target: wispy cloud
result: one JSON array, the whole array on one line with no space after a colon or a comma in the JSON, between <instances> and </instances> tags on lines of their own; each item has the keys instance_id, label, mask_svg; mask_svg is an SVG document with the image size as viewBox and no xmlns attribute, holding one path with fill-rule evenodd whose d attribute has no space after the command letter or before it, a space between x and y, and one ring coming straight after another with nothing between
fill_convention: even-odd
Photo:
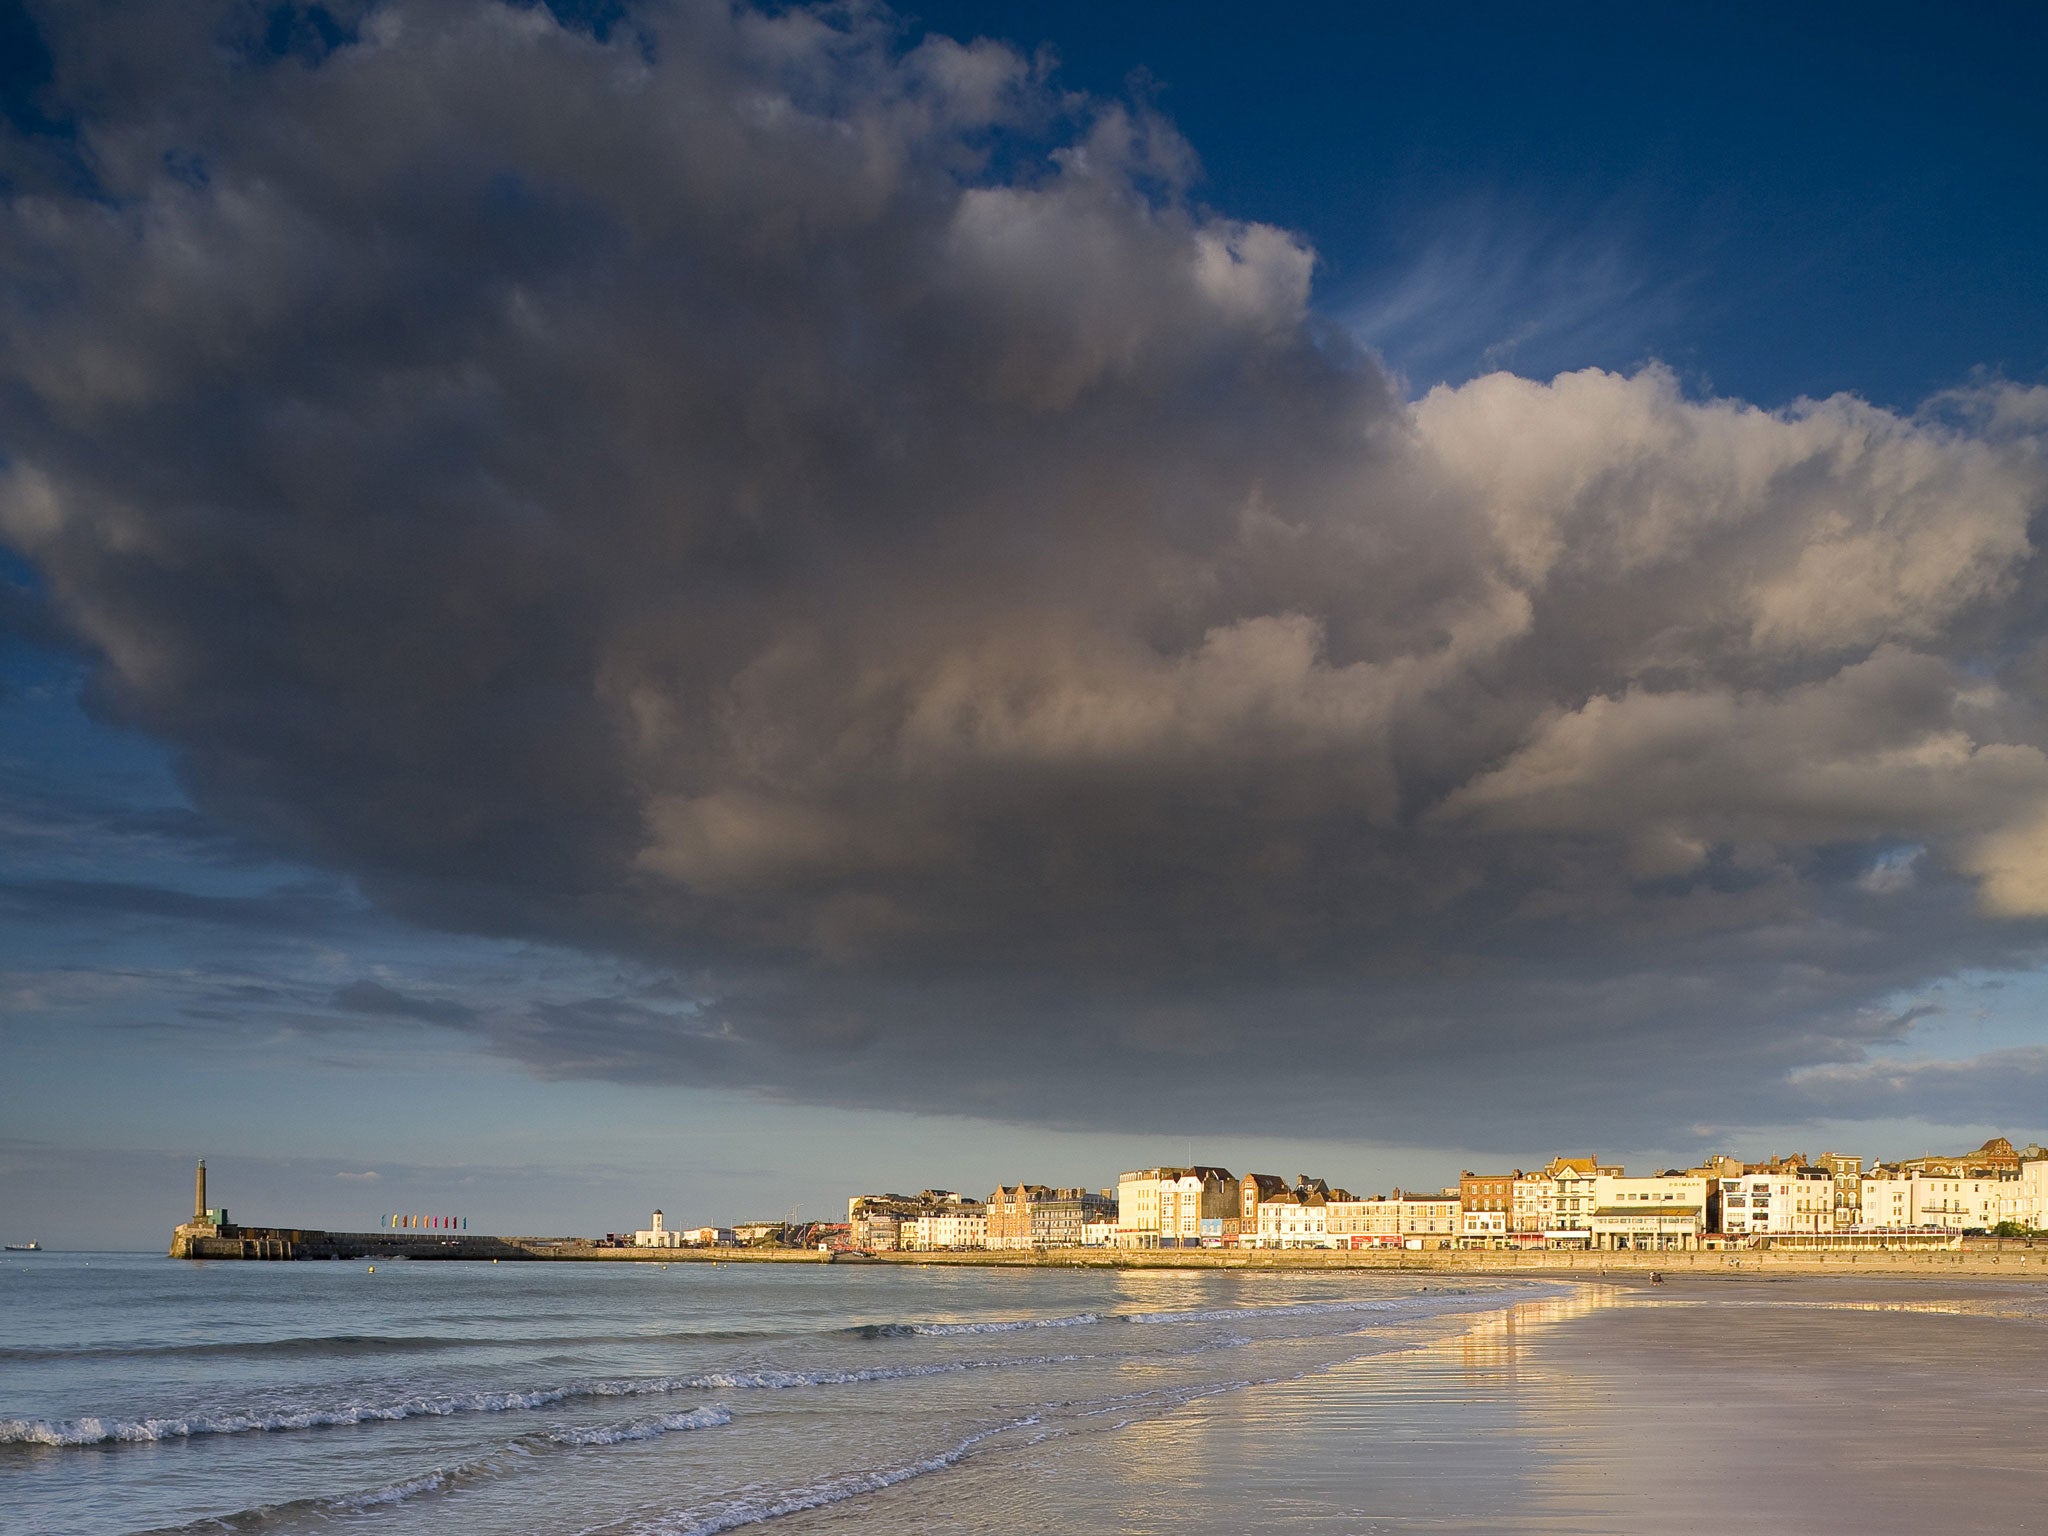
<instances>
[{"instance_id":1,"label":"wispy cloud","mask_svg":"<svg viewBox=\"0 0 2048 1536\"><path fill-rule=\"evenodd\" d=\"M1571 225L1504 200L1472 199L1410 218L1391 259L1350 291L1324 300L1350 333L1389 361L1416 392L1503 368L1543 376L1574 367L1633 367L1656 353L1661 339L1678 334L1692 284L1685 275L1654 264L1639 250L1628 214L1618 209L1597 210Z\"/></svg>"}]
</instances>

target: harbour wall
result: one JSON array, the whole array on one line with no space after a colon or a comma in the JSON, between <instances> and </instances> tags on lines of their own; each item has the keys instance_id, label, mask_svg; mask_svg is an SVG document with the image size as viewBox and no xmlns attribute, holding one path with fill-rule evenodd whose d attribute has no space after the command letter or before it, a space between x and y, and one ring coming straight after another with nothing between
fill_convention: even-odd
<instances>
[{"instance_id":1,"label":"harbour wall","mask_svg":"<svg viewBox=\"0 0 2048 1536\"><path fill-rule=\"evenodd\" d=\"M386 1258L469 1260L521 1260L539 1257L539 1240L438 1232L334 1232L312 1229L202 1224L187 1224L176 1229L169 1254L174 1258L197 1260L344 1260Z\"/></svg>"}]
</instances>

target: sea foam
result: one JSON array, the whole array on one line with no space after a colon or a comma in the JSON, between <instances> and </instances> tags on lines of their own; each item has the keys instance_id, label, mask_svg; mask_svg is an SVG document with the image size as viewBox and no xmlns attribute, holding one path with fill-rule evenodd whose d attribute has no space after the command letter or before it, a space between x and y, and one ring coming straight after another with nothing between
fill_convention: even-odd
<instances>
[{"instance_id":1,"label":"sea foam","mask_svg":"<svg viewBox=\"0 0 2048 1536\"><path fill-rule=\"evenodd\" d=\"M1035 1414L973 1432L948 1449L926 1458L877 1469L852 1472L793 1489L733 1501L710 1510L686 1511L620 1528L623 1536L707 1536L841 1503L955 1466L987 1442L1004 1433L1038 1424L1041 1419Z\"/></svg>"}]
</instances>

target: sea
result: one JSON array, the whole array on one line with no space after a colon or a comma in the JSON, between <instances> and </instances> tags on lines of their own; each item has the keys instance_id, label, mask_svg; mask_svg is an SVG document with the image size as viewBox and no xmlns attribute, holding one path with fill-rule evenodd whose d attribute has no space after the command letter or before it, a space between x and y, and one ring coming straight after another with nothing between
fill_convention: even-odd
<instances>
[{"instance_id":1,"label":"sea","mask_svg":"<svg viewBox=\"0 0 2048 1536\"><path fill-rule=\"evenodd\" d=\"M183 1263L156 1256L46 1253L0 1261L0 1529L10 1533L337 1532L702 1536L772 1523L786 1530L988 1532L1414 1529L1445 1493L1376 1476L1371 1447L1328 1435L1374 1400L1374 1363L1411 1357L1445 1362L1420 1391L1412 1371L1373 1436L1473 1435L1470 1362L1516 1324L1583 1308L1596 1288L1555 1282L1392 1274L724 1263ZM1460 1509L1478 1519L1489 1496L1480 1467Z\"/></svg>"}]
</instances>

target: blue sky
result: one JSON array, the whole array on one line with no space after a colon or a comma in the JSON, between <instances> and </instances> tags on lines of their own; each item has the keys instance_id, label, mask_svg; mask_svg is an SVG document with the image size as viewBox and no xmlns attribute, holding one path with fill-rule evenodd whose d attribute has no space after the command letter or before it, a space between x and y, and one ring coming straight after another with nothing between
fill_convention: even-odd
<instances>
[{"instance_id":1,"label":"blue sky","mask_svg":"<svg viewBox=\"0 0 2048 1536\"><path fill-rule=\"evenodd\" d=\"M1323 261L1318 307L1365 332L1419 387L1504 365L1538 377L1580 366L1628 367L1655 356L1707 390L1771 405L1844 391L1907 409L1985 369L2033 381L2048 367L2037 252L2048 234L2047 120L2031 61L2043 34L2038 8L1976 5L1940 17L1913 5L1470 7L1457 12L1312 4L1250 19L1236 7L1055 4L1034 8L1023 28L1013 7L964 4L919 8L932 28L1052 47L1068 84L1110 93L1141 76L1202 156L1202 195L1223 209L1307 233Z\"/></svg>"},{"instance_id":2,"label":"blue sky","mask_svg":"<svg viewBox=\"0 0 2048 1536\"><path fill-rule=\"evenodd\" d=\"M1194 1156L1384 1188L1584 1147L1642 1162L1829 1146L1890 1156L1986 1135L2048 1136L2011 1112L2043 1067L2040 913L1980 914L2027 823L2040 730L2030 556L2048 343L2042 17L2024 7L1417 12L1133 5L944 6L799 41L826 117L957 98L903 141L906 172L859 218L764 149L758 179L822 230L778 289L752 204L663 143L631 187L607 180L620 143L571 112L590 68L627 69L634 30L710 117L754 99L752 44L660 6L502 48L485 5L335 10L338 52L254 49L210 99L222 36L147 7L96 32L30 6L46 69L11 27L0 448L13 476L0 533L0 1230L57 1245L154 1246L179 1212L196 1155L236 1213L349 1226L387 1210L460 1210L489 1230L584 1231L832 1208L857 1188L1111 1182L1118 1167ZM1295 750L1282 716L1040 782L1041 758L817 782L872 732L832 712L892 676L968 712L1056 686L1016 657L1072 656L1091 700L1124 685L1095 669L1134 637L1152 703L1280 655L1305 614L1326 647L1290 689L1479 619L1415 619L1468 578L1447 547L1483 443L1444 437L1453 474L1399 515L1412 482L1301 424L1354 418L1425 436L1496 397L1431 390L1587 369L1617 379L1598 407L1690 421L1717 398L1776 411L1846 391L1885 415L1816 417L1851 442L1944 456L1885 526L1924 519L1930 540L1884 560L1909 573L1987 506L1983 559L1931 593L1901 576L1873 619L1786 655L1652 645L1590 664L1652 583L1592 576L1555 600L1606 616L1580 633L1537 617L1528 653L1459 661L1464 687L1371 728L1396 787L1376 800L1358 741ZM1739 736L1749 705L1831 716L1835 685L1888 747L1843 771L1968 758L2016 807L1993 827L1963 808L1987 780L1872 787L1853 815L1799 788L1760 807L1681 787L1614 824L1509 792L1594 699L1686 698ZM1107 122L1141 124L1113 199L1074 216L1114 254L1082 270L1080 233L988 271L907 278L934 205L1074 181ZM419 171L350 152L349 111L404 113L461 48L525 81L537 146L557 111L601 141L570 171L463 97L423 132ZM1144 265L1173 240L1232 242L1234 271L1269 276L1256 343L1212 294L1149 316L1083 389L1001 326L1062 338L1067 296L1107 295L1062 343L1083 354L1165 283ZM1351 572L1231 547L1150 586L1215 520L1189 485L1207 479L1287 518L1344 485ZM1681 1045L1732 1064L1630 1120L1582 1095L1539 1113L1548 1039L1563 1072ZM1011 44L1010 105L983 122L927 40ZM1750 574L1838 537L1791 502L1758 512ZM474 134L503 149L538 213L463 202ZM402 234L390 293L351 286L365 209ZM154 239L177 220L227 277L204 293ZM1015 361L986 412L946 335ZM789 456L728 400L805 401ZM663 522L703 484L712 532L689 544ZM1881 1088L1879 1068L1956 1063L1956 1083ZM1286 310L1294 260L1253 226L1315 253L1304 309ZM1498 841L1444 855L1428 841L1464 813ZM384 74L329 91L337 59L374 49ZM1931 689L1939 722L1894 726L1890 700ZM498 554L501 530L546 524L545 555ZM1789 773L1865 750L1832 736L1794 754ZM624 714L644 737L615 756L586 740ZM237 161L284 122L304 156ZM841 688L815 616L866 669ZM834 723L786 750L774 733L813 710ZM915 873L942 846L988 877ZM390 409L420 369L456 383ZM235 196L258 182L292 192L290 210ZM1546 417L1519 444L1573 436L1575 420ZM1177 383L1132 382L1156 345ZM408 195L446 176L445 219Z\"/></svg>"}]
</instances>

